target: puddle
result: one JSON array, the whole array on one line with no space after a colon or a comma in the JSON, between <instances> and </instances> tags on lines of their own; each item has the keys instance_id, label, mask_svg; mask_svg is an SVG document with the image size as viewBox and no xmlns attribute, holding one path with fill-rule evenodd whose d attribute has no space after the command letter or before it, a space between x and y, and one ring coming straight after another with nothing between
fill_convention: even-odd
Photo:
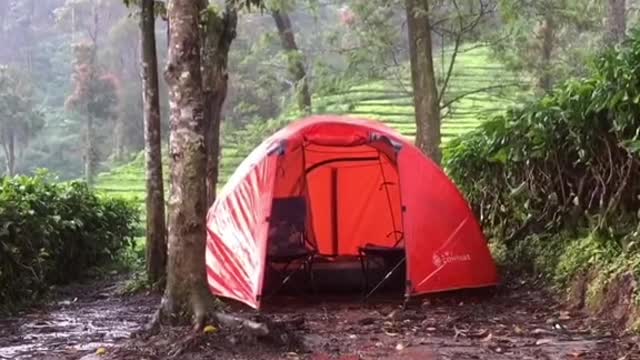
<instances>
[{"instance_id":1,"label":"puddle","mask_svg":"<svg viewBox=\"0 0 640 360\"><path fill-rule=\"evenodd\" d=\"M45 311L14 318L0 319L0 359L48 359L71 358L93 351L102 346L108 346L127 338L143 324L147 321L157 303L153 298L145 297L120 298L114 292L115 286L110 286L103 291L92 289L96 294L82 301L78 301L78 296L92 291L83 291L60 300Z\"/></svg>"}]
</instances>

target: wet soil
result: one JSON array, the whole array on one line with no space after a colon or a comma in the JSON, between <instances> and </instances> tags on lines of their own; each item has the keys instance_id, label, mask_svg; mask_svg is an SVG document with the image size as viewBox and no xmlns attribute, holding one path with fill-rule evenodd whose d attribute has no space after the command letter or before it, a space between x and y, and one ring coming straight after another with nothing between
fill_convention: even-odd
<instances>
[{"instance_id":1,"label":"wet soil","mask_svg":"<svg viewBox=\"0 0 640 360\"><path fill-rule=\"evenodd\" d=\"M258 338L241 329L216 326L214 332L194 334L189 327L167 327L151 337L129 338L131 334L147 322L158 303L158 294L143 294L123 297L117 294L118 283L112 281L69 287L60 292L58 302L36 311L0 321L0 358L23 359L281 359L585 359L640 359L640 339L564 306L545 290L531 283L519 283L491 292L464 292L430 297L410 304L405 309L397 299L377 298L364 303L358 298L339 296L277 298L260 314L232 305L228 310L236 315L267 323L273 336ZM105 354L97 355L96 348L106 348Z\"/></svg>"},{"instance_id":2,"label":"wet soil","mask_svg":"<svg viewBox=\"0 0 640 360\"><path fill-rule=\"evenodd\" d=\"M10 318L0 319L0 359L75 359L87 353L92 353L102 346L110 346L128 339L130 334L146 322L158 300L157 295L143 294L132 296L119 296L124 280L121 276L116 279L102 280L68 286L54 291L53 297L57 300L50 304Z\"/></svg>"}]
</instances>

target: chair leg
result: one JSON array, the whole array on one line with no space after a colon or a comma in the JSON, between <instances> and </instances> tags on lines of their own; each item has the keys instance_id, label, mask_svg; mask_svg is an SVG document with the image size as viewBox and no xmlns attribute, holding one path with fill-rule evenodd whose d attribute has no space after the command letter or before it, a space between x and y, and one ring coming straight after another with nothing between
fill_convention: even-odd
<instances>
[{"instance_id":1,"label":"chair leg","mask_svg":"<svg viewBox=\"0 0 640 360\"><path fill-rule=\"evenodd\" d=\"M312 294L316 295L317 291L315 284L315 279L313 271L313 263L314 255L311 255L309 259L308 266L308 276Z\"/></svg>"},{"instance_id":2,"label":"chair leg","mask_svg":"<svg viewBox=\"0 0 640 360\"><path fill-rule=\"evenodd\" d=\"M363 277L363 296L366 295L368 288L368 261L365 265L365 261L367 261L365 257L365 255L361 254L359 256L360 260Z\"/></svg>"},{"instance_id":3,"label":"chair leg","mask_svg":"<svg viewBox=\"0 0 640 360\"><path fill-rule=\"evenodd\" d=\"M384 277L366 296L365 298L367 298L373 294L401 265L402 264L406 261L406 257L405 257L396 264Z\"/></svg>"}]
</instances>

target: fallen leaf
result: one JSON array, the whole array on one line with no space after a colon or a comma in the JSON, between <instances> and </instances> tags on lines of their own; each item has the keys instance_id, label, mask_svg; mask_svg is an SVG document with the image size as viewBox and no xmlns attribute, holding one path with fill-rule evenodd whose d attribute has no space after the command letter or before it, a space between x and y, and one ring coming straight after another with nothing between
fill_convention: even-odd
<instances>
[{"instance_id":1,"label":"fallen leaf","mask_svg":"<svg viewBox=\"0 0 640 360\"><path fill-rule=\"evenodd\" d=\"M218 331L218 330L215 326L209 325L208 325L204 327L203 332L207 334L214 333Z\"/></svg>"},{"instance_id":2,"label":"fallen leaf","mask_svg":"<svg viewBox=\"0 0 640 360\"><path fill-rule=\"evenodd\" d=\"M96 355L101 356L105 355L107 352L105 348L103 347L99 347L96 351Z\"/></svg>"},{"instance_id":3,"label":"fallen leaf","mask_svg":"<svg viewBox=\"0 0 640 360\"><path fill-rule=\"evenodd\" d=\"M399 335L400 334L392 332L385 330L384 329L385 334L391 337L394 337Z\"/></svg>"},{"instance_id":4,"label":"fallen leaf","mask_svg":"<svg viewBox=\"0 0 640 360\"><path fill-rule=\"evenodd\" d=\"M552 332L548 330L540 328L537 328L532 331L532 334L537 335L543 335L552 334Z\"/></svg>"},{"instance_id":5,"label":"fallen leaf","mask_svg":"<svg viewBox=\"0 0 640 360\"><path fill-rule=\"evenodd\" d=\"M491 341L493 337L492 333L490 333L480 341L485 342Z\"/></svg>"},{"instance_id":6,"label":"fallen leaf","mask_svg":"<svg viewBox=\"0 0 640 360\"><path fill-rule=\"evenodd\" d=\"M460 336L464 336L465 337L467 336L466 332L468 331L464 330L461 330L454 326L454 330L455 334L454 335L454 339L456 339Z\"/></svg>"},{"instance_id":7,"label":"fallen leaf","mask_svg":"<svg viewBox=\"0 0 640 360\"><path fill-rule=\"evenodd\" d=\"M540 345L552 343L554 341L551 339L540 339L536 341L536 345L538 346Z\"/></svg>"},{"instance_id":8,"label":"fallen leaf","mask_svg":"<svg viewBox=\"0 0 640 360\"><path fill-rule=\"evenodd\" d=\"M486 336L489 331L487 329L483 329L478 332L474 333L471 337L479 338L484 337Z\"/></svg>"},{"instance_id":9,"label":"fallen leaf","mask_svg":"<svg viewBox=\"0 0 640 360\"><path fill-rule=\"evenodd\" d=\"M558 319L564 321L572 319L568 311L561 311Z\"/></svg>"},{"instance_id":10,"label":"fallen leaf","mask_svg":"<svg viewBox=\"0 0 640 360\"><path fill-rule=\"evenodd\" d=\"M523 329L516 325L514 325L514 332L517 334L522 334L524 332Z\"/></svg>"}]
</instances>

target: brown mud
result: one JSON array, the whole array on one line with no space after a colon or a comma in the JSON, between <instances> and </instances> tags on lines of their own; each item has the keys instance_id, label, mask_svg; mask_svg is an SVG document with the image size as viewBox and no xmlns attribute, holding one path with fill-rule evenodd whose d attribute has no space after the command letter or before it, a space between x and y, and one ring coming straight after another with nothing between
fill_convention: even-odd
<instances>
[{"instance_id":1,"label":"brown mud","mask_svg":"<svg viewBox=\"0 0 640 360\"><path fill-rule=\"evenodd\" d=\"M235 306L229 308L234 314L267 323L273 333L267 338L256 338L240 329L217 327L212 333L193 334L188 327L165 327L158 334L144 338L130 338L132 334L148 321L159 301L158 295L149 293L130 296L120 296L117 291L121 283L110 281L67 287L58 293L58 301L40 309L0 321L0 359L290 359L602 359L623 360L640 359L640 338L620 332L610 325L555 301L553 296L535 284L522 282L501 288L493 292L464 292L430 297L410 304L405 309L398 300L376 298L364 303L359 298L331 297L293 297L276 299L260 314Z\"/></svg>"}]
</instances>

